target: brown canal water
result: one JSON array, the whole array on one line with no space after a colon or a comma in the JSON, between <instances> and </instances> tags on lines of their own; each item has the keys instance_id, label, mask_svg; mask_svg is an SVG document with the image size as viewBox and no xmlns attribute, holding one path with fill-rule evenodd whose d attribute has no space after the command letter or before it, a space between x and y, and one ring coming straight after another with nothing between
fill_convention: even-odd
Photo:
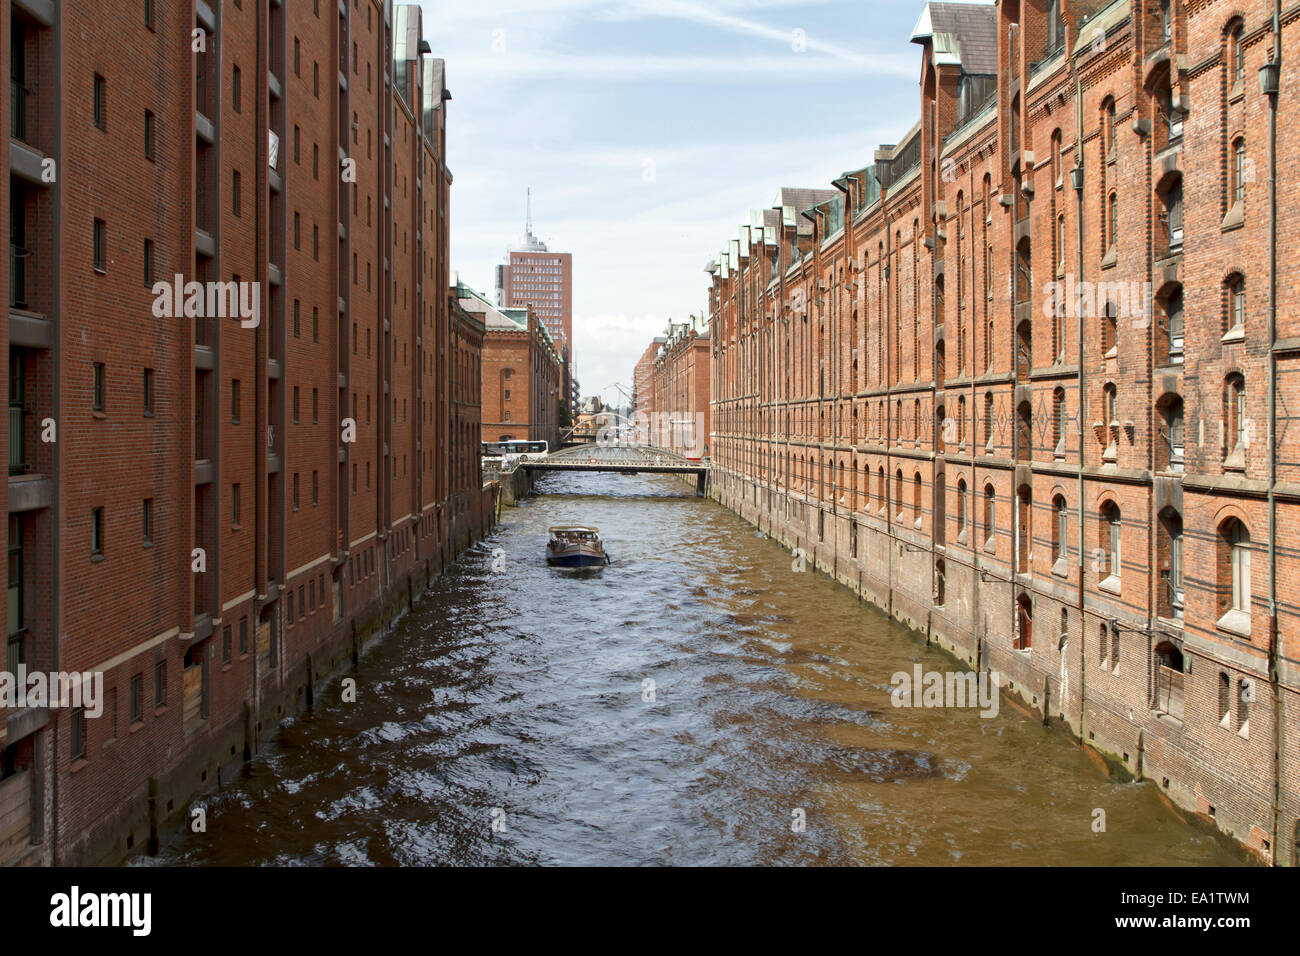
<instances>
[{"instance_id":1,"label":"brown canal water","mask_svg":"<svg viewBox=\"0 0 1300 956\"><path fill-rule=\"evenodd\" d=\"M152 862L175 865L410 864L858 864L1225 865L1245 862L1235 843L1183 819L1150 784L1116 783L1074 741L1003 703L996 717L982 719L977 709L892 707L890 679L898 671L949 671L958 665L821 574L793 572L790 554L726 510L670 477L567 473L542 478L538 495L505 512L501 526L439 578L421 602L360 660L356 703L341 703L339 684L318 691L315 711L289 721L240 778L205 798L207 833L179 835ZM614 562L597 573L550 569L543 559L548 525L596 523ZM1094 810L1105 810L1105 833L1093 832Z\"/></svg>"}]
</instances>

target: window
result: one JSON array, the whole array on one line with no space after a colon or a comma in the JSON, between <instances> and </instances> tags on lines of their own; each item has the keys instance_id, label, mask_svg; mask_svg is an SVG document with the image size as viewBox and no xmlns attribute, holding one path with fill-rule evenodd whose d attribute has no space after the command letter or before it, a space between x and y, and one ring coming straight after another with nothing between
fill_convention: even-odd
<instances>
[{"instance_id":1,"label":"window","mask_svg":"<svg viewBox=\"0 0 1300 956\"><path fill-rule=\"evenodd\" d=\"M1120 510L1114 501L1106 501L1100 508L1100 534L1097 571L1103 588L1118 593L1121 585L1121 562L1122 522Z\"/></svg>"},{"instance_id":2,"label":"window","mask_svg":"<svg viewBox=\"0 0 1300 956\"><path fill-rule=\"evenodd\" d=\"M1183 192L1181 176L1170 186L1165 195L1164 199L1166 210L1166 237L1169 251L1173 252L1182 248L1184 235Z\"/></svg>"},{"instance_id":3,"label":"window","mask_svg":"<svg viewBox=\"0 0 1300 956\"><path fill-rule=\"evenodd\" d=\"M292 420L295 424L299 423L299 403L300 391L299 386L294 385L292 392Z\"/></svg>"},{"instance_id":4,"label":"window","mask_svg":"<svg viewBox=\"0 0 1300 956\"><path fill-rule=\"evenodd\" d=\"M1243 40L1243 26L1239 23L1232 31L1230 40L1231 48L1231 57L1234 85L1243 83L1245 74L1245 52Z\"/></svg>"},{"instance_id":5,"label":"window","mask_svg":"<svg viewBox=\"0 0 1300 956\"><path fill-rule=\"evenodd\" d=\"M1183 293L1180 288L1169 295L1165 302L1166 320L1166 339L1168 347L1168 360L1170 364L1182 364L1184 359L1185 331L1183 309Z\"/></svg>"},{"instance_id":6,"label":"window","mask_svg":"<svg viewBox=\"0 0 1300 956\"><path fill-rule=\"evenodd\" d=\"M92 411L103 412L105 408L105 364L101 362L94 362L92 368Z\"/></svg>"},{"instance_id":7,"label":"window","mask_svg":"<svg viewBox=\"0 0 1300 956\"><path fill-rule=\"evenodd\" d=\"M239 483L233 483L231 487L231 525L238 526L240 522L240 487Z\"/></svg>"},{"instance_id":8,"label":"window","mask_svg":"<svg viewBox=\"0 0 1300 956\"><path fill-rule=\"evenodd\" d=\"M317 506L319 502L318 472L313 469L312 476L312 505Z\"/></svg>"},{"instance_id":9,"label":"window","mask_svg":"<svg viewBox=\"0 0 1300 956\"><path fill-rule=\"evenodd\" d=\"M319 147L317 144L313 144L313 158L312 162L313 168L313 178L319 180Z\"/></svg>"},{"instance_id":10,"label":"window","mask_svg":"<svg viewBox=\"0 0 1300 956\"><path fill-rule=\"evenodd\" d=\"M166 661L156 663L154 671L155 708L163 708L166 704Z\"/></svg>"},{"instance_id":11,"label":"window","mask_svg":"<svg viewBox=\"0 0 1300 956\"><path fill-rule=\"evenodd\" d=\"M1052 438L1055 458L1064 458L1066 448L1067 412L1064 388L1059 387L1053 390L1052 421Z\"/></svg>"},{"instance_id":12,"label":"window","mask_svg":"<svg viewBox=\"0 0 1300 956\"><path fill-rule=\"evenodd\" d=\"M226 665L230 664L232 660L232 626L228 624L223 626L222 639L222 663Z\"/></svg>"},{"instance_id":13,"label":"window","mask_svg":"<svg viewBox=\"0 0 1300 956\"><path fill-rule=\"evenodd\" d=\"M132 724L141 722L143 718L143 673L137 673L130 678L130 701L129 705L130 719Z\"/></svg>"},{"instance_id":14,"label":"window","mask_svg":"<svg viewBox=\"0 0 1300 956\"><path fill-rule=\"evenodd\" d=\"M93 124L101 130L106 130L107 115L106 92L106 80L102 75L95 74L93 80Z\"/></svg>"},{"instance_id":15,"label":"window","mask_svg":"<svg viewBox=\"0 0 1300 956\"><path fill-rule=\"evenodd\" d=\"M986 484L984 491L984 509L985 539L984 546L987 551L995 549L996 527L996 509L995 492L992 484Z\"/></svg>"},{"instance_id":16,"label":"window","mask_svg":"<svg viewBox=\"0 0 1300 956\"><path fill-rule=\"evenodd\" d=\"M145 498L142 503L142 536L144 545L153 545L153 540L154 523L153 518L153 498Z\"/></svg>"},{"instance_id":17,"label":"window","mask_svg":"<svg viewBox=\"0 0 1300 956\"><path fill-rule=\"evenodd\" d=\"M1244 524L1239 519L1229 518L1220 528L1219 534L1218 577L1220 624L1249 636L1249 620L1251 596L1250 535Z\"/></svg>"},{"instance_id":18,"label":"window","mask_svg":"<svg viewBox=\"0 0 1300 956\"><path fill-rule=\"evenodd\" d=\"M1064 497L1058 495L1054 500L1053 506L1055 519L1053 529L1052 549L1053 569L1055 573L1063 573L1065 569L1063 563L1068 556L1068 546L1069 522L1068 507Z\"/></svg>"},{"instance_id":19,"label":"window","mask_svg":"<svg viewBox=\"0 0 1300 956\"><path fill-rule=\"evenodd\" d=\"M1158 560L1160 583L1158 598L1158 609L1161 617L1182 622L1184 615L1183 554L1183 524L1181 516L1171 508L1165 508L1159 516Z\"/></svg>"},{"instance_id":20,"label":"window","mask_svg":"<svg viewBox=\"0 0 1300 956\"><path fill-rule=\"evenodd\" d=\"M1246 395L1243 375L1235 373L1228 376L1225 382L1224 393L1224 441L1225 467L1242 468L1245 464L1245 454L1249 441L1248 420L1246 416Z\"/></svg>"},{"instance_id":21,"label":"window","mask_svg":"<svg viewBox=\"0 0 1300 956\"><path fill-rule=\"evenodd\" d=\"M1218 711L1221 726L1227 726L1230 717L1231 707L1231 680L1226 673L1220 671L1218 685Z\"/></svg>"},{"instance_id":22,"label":"window","mask_svg":"<svg viewBox=\"0 0 1300 956\"><path fill-rule=\"evenodd\" d=\"M313 342L319 342L319 307L313 307L312 314L312 338Z\"/></svg>"},{"instance_id":23,"label":"window","mask_svg":"<svg viewBox=\"0 0 1300 956\"><path fill-rule=\"evenodd\" d=\"M234 216L241 217L241 179L239 170L232 170L232 211Z\"/></svg>"},{"instance_id":24,"label":"window","mask_svg":"<svg viewBox=\"0 0 1300 956\"><path fill-rule=\"evenodd\" d=\"M1225 333L1244 334L1244 330L1246 315L1246 285L1244 277L1238 273L1230 276L1227 282L1227 306L1225 314Z\"/></svg>"},{"instance_id":25,"label":"window","mask_svg":"<svg viewBox=\"0 0 1300 956\"><path fill-rule=\"evenodd\" d=\"M142 400L143 414L152 416L154 413L154 370L150 368L145 368L143 372L142 392L143 390Z\"/></svg>"},{"instance_id":26,"label":"window","mask_svg":"<svg viewBox=\"0 0 1300 956\"><path fill-rule=\"evenodd\" d=\"M994 400L991 392L986 392L984 403L984 421L983 423L986 452L991 453L993 448L994 424Z\"/></svg>"},{"instance_id":27,"label":"window","mask_svg":"<svg viewBox=\"0 0 1300 956\"><path fill-rule=\"evenodd\" d=\"M1113 383L1107 383L1103 388L1102 420L1104 449L1103 456L1106 460L1114 460L1117 456L1119 427L1117 405L1117 386Z\"/></svg>"},{"instance_id":28,"label":"window","mask_svg":"<svg viewBox=\"0 0 1300 956\"><path fill-rule=\"evenodd\" d=\"M299 212L295 210L293 218L293 241L295 250L300 250L301 246L301 225Z\"/></svg>"},{"instance_id":29,"label":"window","mask_svg":"<svg viewBox=\"0 0 1300 956\"><path fill-rule=\"evenodd\" d=\"M241 112L241 72L239 66L233 66L232 73L232 109L237 113Z\"/></svg>"},{"instance_id":30,"label":"window","mask_svg":"<svg viewBox=\"0 0 1300 956\"><path fill-rule=\"evenodd\" d=\"M146 157L151 160L155 159L155 114L147 109L144 116L144 153Z\"/></svg>"},{"instance_id":31,"label":"window","mask_svg":"<svg viewBox=\"0 0 1300 956\"><path fill-rule=\"evenodd\" d=\"M1108 200L1106 229L1108 251L1114 250L1117 242L1118 198L1117 192L1111 192Z\"/></svg>"},{"instance_id":32,"label":"window","mask_svg":"<svg viewBox=\"0 0 1300 956\"><path fill-rule=\"evenodd\" d=\"M106 271L106 224L104 220L96 218L93 224L93 268L101 273Z\"/></svg>"},{"instance_id":33,"label":"window","mask_svg":"<svg viewBox=\"0 0 1300 956\"><path fill-rule=\"evenodd\" d=\"M1232 144L1233 159L1232 164L1232 198L1234 206L1244 203L1246 181L1249 169L1246 154L1246 146L1244 137L1238 137Z\"/></svg>"},{"instance_id":34,"label":"window","mask_svg":"<svg viewBox=\"0 0 1300 956\"><path fill-rule=\"evenodd\" d=\"M240 424L241 403L240 379L232 379L231 386L231 420L232 424Z\"/></svg>"},{"instance_id":35,"label":"window","mask_svg":"<svg viewBox=\"0 0 1300 956\"><path fill-rule=\"evenodd\" d=\"M1115 127L1116 121L1116 109L1114 101L1108 99L1104 107L1103 128L1103 148L1104 158L1108 161L1115 159L1116 147Z\"/></svg>"},{"instance_id":36,"label":"window","mask_svg":"<svg viewBox=\"0 0 1300 956\"><path fill-rule=\"evenodd\" d=\"M964 479L959 479L957 488L958 522L958 541L964 543L967 535L969 517L968 512L967 487Z\"/></svg>"},{"instance_id":37,"label":"window","mask_svg":"<svg viewBox=\"0 0 1300 956\"><path fill-rule=\"evenodd\" d=\"M291 506L293 511L299 510L299 473L295 472L292 477L292 502Z\"/></svg>"},{"instance_id":38,"label":"window","mask_svg":"<svg viewBox=\"0 0 1300 956\"><path fill-rule=\"evenodd\" d=\"M318 423L319 403L319 396L318 389L314 388L312 390L312 423Z\"/></svg>"},{"instance_id":39,"label":"window","mask_svg":"<svg viewBox=\"0 0 1300 956\"><path fill-rule=\"evenodd\" d=\"M296 123L293 128L293 157L295 165L300 165L300 149L301 143L300 128Z\"/></svg>"},{"instance_id":40,"label":"window","mask_svg":"<svg viewBox=\"0 0 1300 956\"><path fill-rule=\"evenodd\" d=\"M300 67L301 63L300 58L300 40L296 36L293 41L293 71L296 76L301 76Z\"/></svg>"},{"instance_id":41,"label":"window","mask_svg":"<svg viewBox=\"0 0 1300 956\"><path fill-rule=\"evenodd\" d=\"M143 276L144 284L147 288L151 288L153 284L154 260L154 243L146 238L143 242L142 262L143 260Z\"/></svg>"},{"instance_id":42,"label":"window","mask_svg":"<svg viewBox=\"0 0 1300 956\"><path fill-rule=\"evenodd\" d=\"M248 650L248 621L247 617L241 617L239 624L239 651L241 656L247 654Z\"/></svg>"},{"instance_id":43,"label":"window","mask_svg":"<svg viewBox=\"0 0 1300 956\"><path fill-rule=\"evenodd\" d=\"M71 756L73 760L84 759L86 752L86 715L84 707L73 710L70 716L71 737L70 742Z\"/></svg>"}]
</instances>

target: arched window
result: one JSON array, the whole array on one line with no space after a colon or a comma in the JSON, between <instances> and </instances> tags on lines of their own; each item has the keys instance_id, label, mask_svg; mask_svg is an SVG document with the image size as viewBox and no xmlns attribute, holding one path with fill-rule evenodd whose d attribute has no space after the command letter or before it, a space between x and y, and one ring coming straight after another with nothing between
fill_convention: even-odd
<instances>
[{"instance_id":1,"label":"arched window","mask_svg":"<svg viewBox=\"0 0 1300 956\"><path fill-rule=\"evenodd\" d=\"M1158 613L1162 618L1183 621L1184 601L1183 578L1183 523L1180 514L1168 506L1159 515L1157 550L1157 559L1160 581L1158 597Z\"/></svg>"},{"instance_id":2,"label":"arched window","mask_svg":"<svg viewBox=\"0 0 1300 956\"><path fill-rule=\"evenodd\" d=\"M1184 711L1184 660L1181 652L1171 641L1163 641L1155 647L1156 669L1156 711L1167 714L1175 719L1182 720Z\"/></svg>"},{"instance_id":3,"label":"arched window","mask_svg":"<svg viewBox=\"0 0 1300 956\"><path fill-rule=\"evenodd\" d=\"M986 392L984 398L984 414L983 429L985 448L987 453L991 453L993 449L994 423L994 400L991 392Z\"/></svg>"},{"instance_id":4,"label":"arched window","mask_svg":"<svg viewBox=\"0 0 1300 956\"><path fill-rule=\"evenodd\" d=\"M936 560L934 575L934 602L936 606L943 606L945 602L946 590L946 565L944 560L941 558Z\"/></svg>"},{"instance_id":5,"label":"arched window","mask_svg":"<svg viewBox=\"0 0 1300 956\"><path fill-rule=\"evenodd\" d=\"M1231 680L1228 674L1220 671L1218 685L1218 713L1220 724L1226 727L1230 718L1231 708Z\"/></svg>"},{"instance_id":6,"label":"arched window","mask_svg":"<svg viewBox=\"0 0 1300 956\"><path fill-rule=\"evenodd\" d=\"M1106 234L1108 251L1114 251L1116 246L1118 233L1118 195L1116 191L1112 191L1108 197L1106 224Z\"/></svg>"},{"instance_id":7,"label":"arched window","mask_svg":"<svg viewBox=\"0 0 1300 956\"><path fill-rule=\"evenodd\" d=\"M996 507L995 492L992 484L986 484L984 491L984 500L985 550L995 550L996 526Z\"/></svg>"},{"instance_id":8,"label":"arched window","mask_svg":"<svg viewBox=\"0 0 1300 956\"><path fill-rule=\"evenodd\" d=\"M1032 491L1028 485L1021 485L1017 495L1016 523L1017 549L1017 571L1022 574L1031 574L1032 546Z\"/></svg>"},{"instance_id":9,"label":"arched window","mask_svg":"<svg viewBox=\"0 0 1300 956\"><path fill-rule=\"evenodd\" d=\"M1113 383L1106 383L1103 388L1102 426L1104 430L1103 435L1104 450L1103 457L1108 460L1114 460L1117 455L1119 424L1117 405L1117 386Z\"/></svg>"},{"instance_id":10,"label":"arched window","mask_svg":"<svg viewBox=\"0 0 1300 956\"><path fill-rule=\"evenodd\" d=\"M1102 140L1103 158L1106 162L1115 159L1116 145L1115 131L1116 127L1116 109L1114 100L1108 98L1103 105L1103 135Z\"/></svg>"},{"instance_id":11,"label":"arched window","mask_svg":"<svg viewBox=\"0 0 1300 956\"><path fill-rule=\"evenodd\" d=\"M1251 543L1250 534L1242 522L1235 517L1227 519L1220 527L1218 537L1217 574L1220 626L1250 636L1251 577L1250 559Z\"/></svg>"},{"instance_id":12,"label":"arched window","mask_svg":"<svg viewBox=\"0 0 1300 956\"><path fill-rule=\"evenodd\" d=\"M1120 510L1114 501L1108 500L1101 505L1098 547L1098 571L1101 587L1118 593L1121 586L1122 556L1121 552L1122 536L1122 522Z\"/></svg>"},{"instance_id":13,"label":"arched window","mask_svg":"<svg viewBox=\"0 0 1300 956\"><path fill-rule=\"evenodd\" d=\"M885 473L883 466L878 467L877 493L878 505L879 510L882 515L886 513L888 498Z\"/></svg>"},{"instance_id":14,"label":"arched window","mask_svg":"<svg viewBox=\"0 0 1300 956\"><path fill-rule=\"evenodd\" d=\"M1232 273L1225 282L1226 301L1224 313L1224 330L1225 334L1243 335L1246 318L1246 284L1244 276L1239 273Z\"/></svg>"},{"instance_id":15,"label":"arched window","mask_svg":"<svg viewBox=\"0 0 1300 956\"><path fill-rule=\"evenodd\" d=\"M901 522L904 518L904 476L901 469L897 469L895 479L895 510L897 520Z\"/></svg>"},{"instance_id":16,"label":"arched window","mask_svg":"<svg viewBox=\"0 0 1300 956\"><path fill-rule=\"evenodd\" d=\"M994 319L990 316L985 323L984 352L985 371L991 370L993 366L994 346Z\"/></svg>"},{"instance_id":17,"label":"arched window","mask_svg":"<svg viewBox=\"0 0 1300 956\"><path fill-rule=\"evenodd\" d=\"M968 510L967 487L965 479L959 479L957 488L958 522L958 542L966 543L967 538L969 517Z\"/></svg>"},{"instance_id":18,"label":"arched window","mask_svg":"<svg viewBox=\"0 0 1300 956\"><path fill-rule=\"evenodd\" d=\"M1249 171L1246 152L1246 143L1244 137L1238 137L1232 142L1231 187L1232 202L1234 206L1244 203L1246 182Z\"/></svg>"},{"instance_id":19,"label":"arched window","mask_svg":"<svg viewBox=\"0 0 1300 956\"><path fill-rule=\"evenodd\" d=\"M1225 379L1223 405L1225 467L1234 468L1244 468L1246 450L1249 440L1246 411L1246 396L1244 378L1240 373L1232 373Z\"/></svg>"},{"instance_id":20,"label":"arched window","mask_svg":"<svg viewBox=\"0 0 1300 956\"><path fill-rule=\"evenodd\" d=\"M1157 410L1160 420L1160 431L1156 447L1157 469L1179 472L1184 470L1185 454L1184 402L1175 392L1162 396L1157 405Z\"/></svg>"},{"instance_id":21,"label":"arched window","mask_svg":"<svg viewBox=\"0 0 1300 956\"><path fill-rule=\"evenodd\" d=\"M1065 458L1067 426L1066 419L1066 403L1064 388L1058 387L1053 390L1052 405L1052 444L1055 458Z\"/></svg>"},{"instance_id":22,"label":"arched window","mask_svg":"<svg viewBox=\"0 0 1300 956\"><path fill-rule=\"evenodd\" d=\"M919 529L922 527L922 502L923 482L921 474L918 470L914 475L913 492L913 500L912 504L914 521L914 526Z\"/></svg>"},{"instance_id":23,"label":"arched window","mask_svg":"<svg viewBox=\"0 0 1300 956\"><path fill-rule=\"evenodd\" d=\"M1052 550L1053 570L1059 573L1065 572L1064 563L1068 555L1068 506L1063 496L1057 495L1053 500L1053 508L1054 518L1052 532Z\"/></svg>"},{"instance_id":24,"label":"arched window","mask_svg":"<svg viewBox=\"0 0 1300 956\"><path fill-rule=\"evenodd\" d=\"M965 396L959 396L958 400L957 429L957 437L959 450L964 451L966 436L966 401Z\"/></svg>"},{"instance_id":25,"label":"arched window","mask_svg":"<svg viewBox=\"0 0 1300 956\"><path fill-rule=\"evenodd\" d=\"M1181 285L1178 285L1167 294L1162 302L1165 315L1164 341L1167 348L1168 363L1172 365L1182 364L1184 360L1185 333L1183 307L1183 294Z\"/></svg>"},{"instance_id":26,"label":"arched window","mask_svg":"<svg viewBox=\"0 0 1300 956\"><path fill-rule=\"evenodd\" d=\"M1026 594L1021 594L1017 601L1017 613L1016 632L1013 644L1013 649L1025 651L1030 650L1032 646L1032 599Z\"/></svg>"},{"instance_id":27,"label":"arched window","mask_svg":"<svg viewBox=\"0 0 1300 956\"><path fill-rule=\"evenodd\" d=\"M1234 87L1244 82L1245 74L1245 49L1243 39L1243 27L1241 23L1237 23L1233 28L1230 35L1230 60L1232 67L1232 83Z\"/></svg>"}]
</instances>

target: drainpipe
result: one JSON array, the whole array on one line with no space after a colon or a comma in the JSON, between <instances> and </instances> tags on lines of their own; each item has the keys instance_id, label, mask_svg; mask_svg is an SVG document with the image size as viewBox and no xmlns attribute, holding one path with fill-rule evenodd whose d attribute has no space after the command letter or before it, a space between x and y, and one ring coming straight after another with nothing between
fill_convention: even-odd
<instances>
[{"instance_id":1,"label":"drainpipe","mask_svg":"<svg viewBox=\"0 0 1300 956\"><path fill-rule=\"evenodd\" d=\"M1073 59L1076 93L1076 166L1072 173L1072 182L1076 197L1076 286L1080 288L1080 300L1075 303L1076 316L1079 398L1077 411L1078 433L1077 493L1078 499L1078 569L1077 596L1080 635L1079 646L1080 663L1079 676L1080 697L1079 738L1085 741L1086 689L1086 631L1084 611L1085 536L1084 465L1085 441L1084 412L1086 389L1086 373L1084 359L1084 321L1082 313L1082 292L1081 285L1084 267L1084 195L1083 110L1082 87L1078 74L1077 53Z\"/></svg>"},{"instance_id":2,"label":"drainpipe","mask_svg":"<svg viewBox=\"0 0 1300 956\"><path fill-rule=\"evenodd\" d=\"M1272 20L1273 50L1268 64L1260 70L1261 87L1269 102L1268 125L1269 200L1268 387L1268 447L1269 451L1268 510L1269 601L1268 672L1273 705L1274 775L1271 837L1272 863L1277 864L1281 817L1283 704L1279 678L1277 587L1277 509L1275 493L1277 478L1276 417L1277 254L1277 122L1282 56L1281 0L1274 0Z\"/></svg>"}]
</instances>

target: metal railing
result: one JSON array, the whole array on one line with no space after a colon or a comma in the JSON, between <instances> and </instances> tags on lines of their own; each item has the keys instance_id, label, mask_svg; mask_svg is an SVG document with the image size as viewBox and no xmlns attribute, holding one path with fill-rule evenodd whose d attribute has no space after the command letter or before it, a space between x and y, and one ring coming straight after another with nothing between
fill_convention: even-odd
<instances>
[{"instance_id":1,"label":"metal railing","mask_svg":"<svg viewBox=\"0 0 1300 956\"><path fill-rule=\"evenodd\" d=\"M8 423L8 459L9 475L23 474L27 468L25 449L25 410L22 406L11 404L9 408Z\"/></svg>"},{"instance_id":2,"label":"metal railing","mask_svg":"<svg viewBox=\"0 0 1300 956\"><path fill-rule=\"evenodd\" d=\"M27 288L26 277L26 261L31 255L30 251L11 242L9 248L9 304L10 308L26 309L28 305L26 293Z\"/></svg>"},{"instance_id":3,"label":"metal railing","mask_svg":"<svg viewBox=\"0 0 1300 956\"><path fill-rule=\"evenodd\" d=\"M29 142L28 137L29 100L31 92L27 87L17 80L11 78L10 85L10 134L12 138L25 142Z\"/></svg>"}]
</instances>

